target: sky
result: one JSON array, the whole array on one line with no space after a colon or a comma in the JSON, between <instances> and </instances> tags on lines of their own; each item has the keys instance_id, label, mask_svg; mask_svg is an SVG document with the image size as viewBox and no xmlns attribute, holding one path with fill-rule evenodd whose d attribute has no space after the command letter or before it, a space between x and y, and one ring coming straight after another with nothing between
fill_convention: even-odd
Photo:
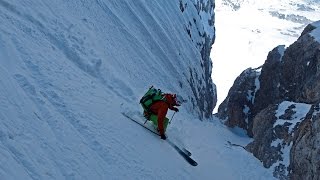
<instances>
[{"instance_id":1,"label":"sky","mask_svg":"<svg viewBox=\"0 0 320 180\"><path fill-rule=\"evenodd\" d=\"M312 21L320 20L319 5L308 5L315 10L310 12L307 11L297 10L299 6L296 4L306 4L306 1L301 0L297 1L284 0L278 1L255 1L251 0L245 1L241 1L242 3L239 10L235 11L223 4L224 0L216 0L215 19L216 39L211 52L211 57L213 61L213 67L212 78L217 87L217 96L218 100L217 105L214 110L214 113L217 112L219 106L226 97L235 79L246 69L250 67L256 68L262 65L266 59L269 51L279 45L284 45L288 46L296 40L306 25L304 24L278 18L271 16L270 11L277 11L285 15L295 14L306 17Z\"/></svg>"}]
</instances>

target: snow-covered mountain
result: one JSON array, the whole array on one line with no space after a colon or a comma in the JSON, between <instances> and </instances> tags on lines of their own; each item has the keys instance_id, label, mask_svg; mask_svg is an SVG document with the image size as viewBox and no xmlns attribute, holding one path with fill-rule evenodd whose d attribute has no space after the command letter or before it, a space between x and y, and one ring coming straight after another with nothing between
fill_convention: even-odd
<instances>
[{"instance_id":1,"label":"snow-covered mountain","mask_svg":"<svg viewBox=\"0 0 320 180\"><path fill-rule=\"evenodd\" d=\"M319 166L320 160L320 146L319 142L320 132L320 115L319 111L320 95L320 77L319 73L320 51L320 20L306 26L301 35L293 44L288 47L280 45L270 51L264 64L259 68L254 69L249 68L242 72L230 90L227 97L219 107L217 116L224 120L225 124L231 127L239 127L245 129L249 136L253 137L253 141L244 148L251 152L262 161L265 167L274 170L274 176L280 179L304 179L317 180L320 176Z\"/></svg>"},{"instance_id":2,"label":"snow-covered mountain","mask_svg":"<svg viewBox=\"0 0 320 180\"><path fill-rule=\"evenodd\" d=\"M319 133L319 72L319 39L320 1L309 1L303 0L293 1L289 0L271 1L222 0L216 2L216 39L213 49L213 80L217 83L218 103L220 108L216 107L217 115L228 127L239 127L245 129L248 135L255 140L244 147L263 162L264 166L274 171L273 175L279 179L319 179Z\"/></svg>"},{"instance_id":3,"label":"snow-covered mountain","mask_svg":"<svg viewBox=\"0 0 320 180\"><path fill-rule=\"evenodd\" d=\"M241 72L249 67L256 68L262 65L266 59L268 52L275 47L281 44L288 46L294 42L300 35L304 27L308 24L320 19L320 1L316 0L260 0L216 0L216 19L215 23L216 29L216 40L213 46L212 56L213 62L213 81L217 84L218 106L224 100L227 95L228 91L236 78ZM217 111L217 105L215 111Z\"/></svg>"},{"instance_id":4,"label":"snow-covered mountain","mask_svg":"<svg viewBox=\"0 0 320 180\"><path fill-rule=\"evenodd\" d=\"M226 128L216 119L210 117L215 101L215 87L211 79L210 48L215 36L213 17L213 1L201 0L167 0L163 1L147 0L106 0L86 1L68 0L45 1L27 0L0 0L0 163L0 179L188 179L272 179L272 174L270 170L263 168L262 163L241 147L249 143L250 139L240 131ZM169 144L122 116L121 112L141 113L142 109L138 103L140 98L151 84L167 92L178 93L188 100L175 116L167 130L167 134L170 140L192 152L192 157L200 164L195 167L189 165Z\"/></svg>"}]
</instances>

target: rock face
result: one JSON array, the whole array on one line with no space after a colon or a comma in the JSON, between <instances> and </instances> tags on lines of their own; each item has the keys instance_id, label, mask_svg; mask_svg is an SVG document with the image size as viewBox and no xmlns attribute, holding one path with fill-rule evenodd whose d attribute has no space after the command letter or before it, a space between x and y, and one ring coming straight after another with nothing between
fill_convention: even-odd
<instances>
[{"instance_id":1,"label":"rock face","mask_svg":"<svg viewBox=\"0 0 320 180\"><path fill-rule=\"evenodd\" d=\"M307 26L297 41L286 49L284 46L279 46L273 49L268 55L267 59L261 69L261 73L255 72L249 69L245 71L237 78L226 99L219 107L217 116L225 120L225 124L231 127L237 126L245 129L250 137L253 137L254 141L247 145L246 149L263 162L263 166L274 169L274 176L280 179L319 179L320 163L320 115L319 111L320 95L320 48L319 37L320 21Z\"/></svg>"},{"instance_id":2,"label":"rock face","mask_svg":"<svg viewBox=\"0 0 320 180\"><path fill-rule=\"evenodd\" d=\"M283 65L282 72L283 74L280 82L284 89L285 90L284 95L287 99L295 100L299 102L312 103L319 102L320 98L320 83L319 79L320 55L320 46L319 42L314 40L314 37L309 34L315 27L309 24L305 29L301 36L294 44L287 48L286 52L283 57Z\"/></svg>"},{"instance_id":3,"label":"rock face","mask_svg":"<svg viewBox=\"0 0 320 180\"><path fill-rule=\"evenodd\" d=\"M251 108L252 110L256 90L259 86L257 79L259 77L261 68L253 69L249 68L242 72L240 76L236 79L234 85L230 90L226 99L222 103L219 107L218 111L219 113L217 114L220 119L224 119L226 124L230 127L238 126L248 131L248 127L253 125L249 119L251 119Z\"/></svg>"},{"instance_id":4,"label":"rock face","mask_svg":"<svg viewBox=\"0 0 320 180\"><path fill-rule=\"evenodd\" d=\"M214 0L195 0L197 1L179 0L179 6L182 14L186 20L185 30L189 37L191 41L201 54L201 66L203 74L198 74L199 71L194 67L190 67L189 70L190 75L189 84L195 97L192 101L193 107L198 110L199 114L199 118L208 118L212 116L212 111L215 106L217 101L216 88L213 82L211 77L212 67L212 62L210 57L211 47L214 42L215 38L214 17ZM199 17L190 16L191 12L195 11L198 13ZM194 81L199 78L199 82Z\"/></svg>"},{"instance_id":5,"label":"rock face","mask_svg":"<svg viewBox=\"0 0 320 180\"><path fill-rule=\"evenodd\" d=\"M306 118L301 124L298 130L295 132L294 141L295 142L291 150L290 158L291 162L291 171L290 175L291 179L312 179L314 180L319 179L320 175L320 112L320 108L319 104L312 106L310 113Z\"/></svg>"},{"instance_id":6,"label":"rock face","mask_svg":"<svg viewBox=\"0 0 320 180\"><path fill-rule=\"evenodd\" d=\"M275 48L270 52L269 53L267 59L263 65L262 67L261 74L259 78L260 85L260 89L257 92L255 98L255 102L254 107L252 110L252 114L254 115L258 113L265 108L271 104L278 101L282 98L281 94L280 77L282 65L282 59L284 48L284 46L279 46ZM251 131L251 129L248 130Z\"/></svg>"},{"instance_id":7,"label":"rock face","mask_svg":"<svg viewBox=\"0 0 320 180\"><path fill-rule=\"evenodd\" d=\"M199 87L204 93L197 97L202 100L198 103L198 104L203 112L204 112L203 117L207 118L212 116L212 112L215 106L217 101L216 89L211 79L212 69L212 62L210 57L211 47L214 42L215 38L215 33L207 30L204 26L204 32L199 31L202 37L202 42L197 44L199 46L202 58L202 66L204 73L205 85L204 89L203 87ZM201 18L202 23L206 26L215 31L214 24L214 0L202 0L197 2L196 7ZM206 103L201 103L202 102Z\"/></svg>"},{"instance_id":8,"label":"rock face","mask_svg":"<svg viewBox=\"0 0 320 180\"><path fill-rule=\"evenodd\" d=\"M274 171L274 176L280 179L286 179L289 177L289 173L295 171L290 171L290 151L295 143L294 139L297 131L306 120L310 113L309 113L311 105L303 103L297 103L289 101L284 101L279 104L274 104L270 105L257 114L253 120L253 135L254 141L246 146L246 150L253 153L255 157L256 157L262 161L264 166L268 168L272 168Z\"/></svg>"},{"instance_id":9,"label":"rock face","mask_svg":"<svg viewBox=\"0 0 320 180\"><path fill-rule=\"evenodd\" d=\"M320 77L319 73L320 61L320 46L319 42L314 40L310 33L315 27L309 24L305 29L300 38L296 42L286 49L282 46L278 46L269 53L266 61L261 70L261 74L255 74L258 78L258 82L253 83L254 76L244 76L244 72L237 78L226 99L220 106L218 111L217 116L223 119L227 118L226 124L233 126L238 126L243 128L248 131L249 135L252 134L252 126L244 127L242 122L248 121L250 125L256 114L271 104L278 103L284 100L295 101L293 102L315 103L320 101ZM256 92L252 98L255 101L251 101L252 105L248 104L248 101L229 101L232 100L239 99L244 97L244 94L238 92L253 91L256 87ZM234 116L234 111L240 111L235 108L241 106L243 110L245 106L249 107L250 116L240 115ZM235 124L230 117L236 117L239 124ZM250 82L251 86L244 86L242 82ZM255 84L259 84L259 85L254 88ZM242 94L237 96L236 94Z\"/></svg>"},{"instance_id":10,"label":"rock face","mask_svg":"<svg viewBox=\"0 0 320 180\"><path fill-rule=\"evenodd\" d=\"M280 73L282 64L281 61L283 54L284 46L278 46L271 51L268 55L267 59L262 67L255 70L251 69L246 70L236 79L234 84L229 91L228 95L224 102L220 105L218 111L217 116L222 119L226 119L225 124L231 127L238 126L246 130L251 138L253 135L252 133L253 117L263 109L269 105L275 102L280 101Z\"/></svg>"},{"instance_id":11,"label":"rock face","mask_svg":"<svg viewBox=\"0 0 320 180\"><path fill-rule=\"evenodd\" d=\"M274 136L273 131L273 125L276 120L275 113L276 108L277 110L277 105L271 105L271 106L263 110L258 114L256 115L255 120L253 126L254 127L252 131L253 131L255 141L254 141L247 146L246 149L251 152L259 159L262 161L265 167L269 167L279 159L279 153L278 155L279 148L277 147L271 147L270 145L272 141Z\"/></svg>"}]
</instances>

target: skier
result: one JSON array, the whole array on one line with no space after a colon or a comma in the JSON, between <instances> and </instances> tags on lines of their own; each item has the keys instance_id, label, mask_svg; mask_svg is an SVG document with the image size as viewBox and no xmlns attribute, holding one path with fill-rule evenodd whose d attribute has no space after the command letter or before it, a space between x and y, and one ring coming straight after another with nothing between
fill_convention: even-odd
<instances>
[{"instance_id":1,"label":"skier","mask_svg":"<svg viewBox=\"0 0 320 180\"><path fill-rule=\"evenodd\" d=\"M158 131L161 137L161 139L166 140L166 136L165 133L169 120L166 116L168 109L178 112L180 110L174 106L179 106L182 104L183 100L184 99L180 96L175 94L162 94L163 98L160 100L154 101L151 105L148 111L144 110L144 115L147 119L152 121L155 127Z\"/></svg>"}]
</instances>

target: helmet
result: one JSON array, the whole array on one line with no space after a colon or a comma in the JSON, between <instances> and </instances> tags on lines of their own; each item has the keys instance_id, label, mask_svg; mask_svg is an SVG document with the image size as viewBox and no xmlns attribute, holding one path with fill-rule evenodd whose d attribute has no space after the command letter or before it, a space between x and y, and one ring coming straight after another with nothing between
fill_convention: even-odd
<instances>
[{"instance_id":1,"label":"helmet","mask_svg":"<svg viewBox=\"0 0 320 180\"><path fill-rule=\"evenodd\" d=\"M184 102L185 102L185 101L182 96L175 94L173 94L173 98L174 100L176 105L179 106Z\"/></svg>"}]
</instances>

